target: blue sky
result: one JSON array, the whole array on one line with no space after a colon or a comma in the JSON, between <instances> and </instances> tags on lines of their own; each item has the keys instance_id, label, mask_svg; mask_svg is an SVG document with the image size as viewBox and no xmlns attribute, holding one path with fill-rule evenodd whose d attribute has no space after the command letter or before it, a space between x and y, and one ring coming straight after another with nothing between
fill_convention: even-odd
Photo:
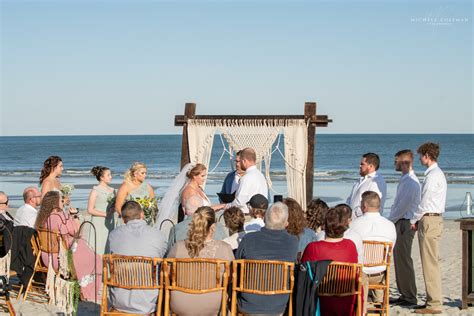
<instances>
[{"instance_id":1,"label":"blue sky","mask_svg":"<svg viewBox=\"0 0 474 316\"><path fill-rule=\"evenodd\" d=\"M181 133L174 125L174 115L183 113L185 102L197 102L197 114L302 114L304 101L317 101L319 114L328 114L335 122L320 131L326 133L474 133L472 66L472 1L180 1L172 2L144 1L1 1L1 76L0 135L154 134Z\"/></svg>"}]
</instances>

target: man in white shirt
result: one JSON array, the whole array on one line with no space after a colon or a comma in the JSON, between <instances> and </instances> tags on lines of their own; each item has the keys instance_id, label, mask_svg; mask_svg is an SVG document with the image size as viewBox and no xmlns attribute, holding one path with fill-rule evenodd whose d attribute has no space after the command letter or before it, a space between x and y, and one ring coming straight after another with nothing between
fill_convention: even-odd
<instances>
[{"instance_id":1,"label":"man in white shirt","mask_svg":"<svg viewBox=\"0 0 474 316\"><path fill-rule=\"evenodd\" d=\"M367 191L362 194L361 208L363 213L363 216L357 218L350 224L350 230L356 233L361 237L363 241L382 241L391 242L394 247L397 235L396 232L395 225L387 219L381 216L380 211L381 202L378 193L371 191ZM364 279L366 284L379 284L384 282L384 272L387 268L378 266L376 267L364 267L363 271L366 276ZM383 298L383 290L377 290L372 292L373 301L378 302L382 302Z\"/></svg>"},{"instance_id":2,"label":"man in white shirt","mask_svg":"<svg viewBox=\"0 0 474 316\"><path fill-rule=\"evenodd\" d=\"M241 208L244 214L248 214L249 210L246 203L249 202L251 197L258 194L268 197L268 187L266 179L256 166L256 152L251 148L245 148L240 153L240 164L245 173L240 180L239 187L236 193L235 200L231 203L227 205L228 207L233 206L237 206Z\"/></svg>"},{"instance_id":3,"label":"man in white shirt","mask_svg":"<svg viewBox=\"0 0 474 316\"><path fill-rule=\"evenodd\" d=\"M447 182L444 173L438 166L437 162L440 150L438 144L430 143L425 143L418 148L417 152L420 156L420 163L427 168L421 191L421 203L410 221L413 230L418 230L418 234L419 244L423 274L426 288L426 304L415 312L419 314L442 314L442 308L441 274L439 264L439 243L443 229L443 220L442 215L445 210L447 187Z\"/></svg>"},{"instance_id":4,"label":"man in white shirt","mask_svg":"<svg viewBox=\"0 0 474 316\"><path fill-rule=\"evenodd\" d=\"M419 181L413 170L413 152L410 150L401 150L395 156L395 169L402 173L391 210L389 218L395 225L397 236L397 244L393 251L394 257L394 262L397 287L401 297L389 303L405 306L417 305L417 293L413 263L411 255L412 245L415 233L410 227L410 221L417 210L420 203L421 194L421 190Z\"/></svg>"},{"instance_id":5,"label":"man in white shirt","mask_svg":"<svg viewBox=\"0 0 474 316\"><path fill-rule=\"evenodd\" d=\"M361 198L363 193L367 191L372 191L377 193L381 200L381 205L380 212L383 213L387 189L385 181L381 175L377 171L380 165L380 159L378 155L374 153L367 153L362 156L359 168L360 177L353 186L351 193L346 202L346 204L350 205L353 212L353 219L363 215L361 208Z\"/></svg>"},{"instance_id":6,"label":"man in white shirt","mask_svg":"<svg viewBox=\"0 0 474 316\"><path fill-rule=\"evenodd\" d=\"M26 187L23 193L23 199L25 204L20 207L17 211L14 221L14 227L21 226L26 226L35 229L35 224L38 212L38 208L41 204L41 194L36 187Z\"/></svg>"}]
</instances>

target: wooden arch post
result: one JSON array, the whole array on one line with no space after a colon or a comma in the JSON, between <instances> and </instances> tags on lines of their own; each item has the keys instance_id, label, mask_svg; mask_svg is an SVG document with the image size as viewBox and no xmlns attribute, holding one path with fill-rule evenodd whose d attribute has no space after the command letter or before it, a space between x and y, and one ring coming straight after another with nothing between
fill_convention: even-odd
<instances>
[{"instance_id":1,"label":"wooden arch post","mask_svg":"<svg viewBox=\"0 0 474 316\"><path fill-rule=\"evenodd\" d=\"M183 126L181 165L181 169L185 165L190 162L187 123L188 119L205 119L217 121L231 119L260 120L277 119L281 120L294 119L304 119L308 124L308 143L306 173L305 177L306 181L306 191L307 203L311 202L313 195L314 169L314 161L315 139L316 127L326 127L333 121L326 115L316 115L317 102L305 102L304 109L304 115L219 115L196 115L196 103L186 103L185 108L184 115L175 115L175 126Z\"/></svg>"}]
</instances>

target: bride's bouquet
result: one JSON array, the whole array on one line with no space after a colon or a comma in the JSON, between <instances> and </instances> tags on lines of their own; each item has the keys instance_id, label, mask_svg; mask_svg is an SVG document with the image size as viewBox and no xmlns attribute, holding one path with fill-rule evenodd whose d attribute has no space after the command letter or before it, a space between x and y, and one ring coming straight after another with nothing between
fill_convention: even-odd
<instances>
[{"instance_id":1,"label":"bride's bouquet","mask_svg":"<svg viewBox=\"0 0 474 316\"><path fill-rule=\"evenodd\" d=\"M133 198L131 200L135 201L140 204L144 212L144 218L148 225L152 226L155 224L157 213L158 215L158 199L155 197L151 198L147 196L143 197L139 197Z\"/></svg>"}]
</instances>

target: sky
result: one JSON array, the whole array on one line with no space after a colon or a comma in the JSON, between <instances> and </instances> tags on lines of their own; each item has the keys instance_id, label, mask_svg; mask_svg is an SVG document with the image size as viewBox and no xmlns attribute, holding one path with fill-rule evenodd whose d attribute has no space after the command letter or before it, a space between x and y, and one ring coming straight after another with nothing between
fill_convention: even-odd
<instances>
[{"instance_id":1,"label":"sky","mask_svg":"<svg viewBox=\"0 0 474 316\"><path fill-rule=\"evenodd\" d=\"M473 94L473 54L472 1L464 1L203 1L17 1L0 0L1 15L0 98L0 136L41 135L91 135L178 134L182 129L174 126L174 115L183 114L185 102L197 102L197 114L303 114L305 101L317 102L317 113L327 115L334 121L326 128L317 129L320 133L474 133Z\"/></svg>"}]
</instances>

